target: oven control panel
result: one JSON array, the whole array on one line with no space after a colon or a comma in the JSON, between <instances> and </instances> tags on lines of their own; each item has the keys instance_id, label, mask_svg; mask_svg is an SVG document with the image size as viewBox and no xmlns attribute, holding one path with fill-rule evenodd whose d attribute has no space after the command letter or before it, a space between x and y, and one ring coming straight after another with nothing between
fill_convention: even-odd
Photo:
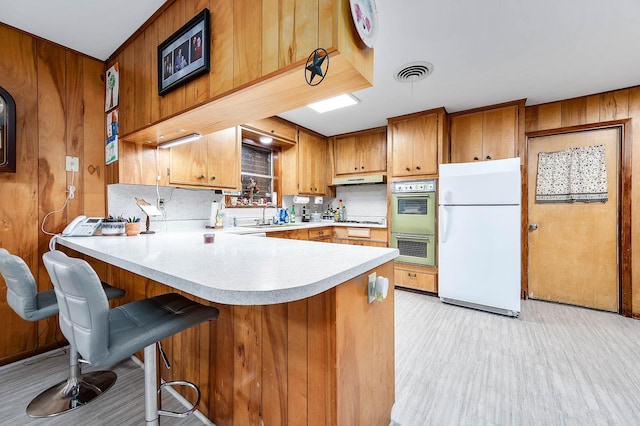
<instances>
[{"instance_id":1,"label":"oven control panel","mask_svg":"<svg viewBox=\"0 0 640 426\"><path fill-rule=\"evenodd\" d=\"M435 192L436 188L435 180L421 180L419 181L399 181L393 182L391 192L394 193L416 193Z\"/></svg>"}]
</instances>

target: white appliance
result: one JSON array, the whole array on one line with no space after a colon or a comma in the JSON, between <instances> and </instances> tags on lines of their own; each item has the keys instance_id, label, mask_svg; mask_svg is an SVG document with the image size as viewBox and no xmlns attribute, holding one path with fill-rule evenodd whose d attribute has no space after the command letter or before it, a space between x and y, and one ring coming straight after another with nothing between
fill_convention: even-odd
<instances>
[{"instance_id":1,"label":"white appliance","mask_svg":"<svg viewBox=\"0 0 640 426\"><path fill-rule=\"evenodd\" d=\"M520 314L521 272L521 175L519 158L468 163L441 164L439 170L439 195L438 274L439 296L443 302L474 308L516 317Z\"/></svg>"}]
</instances>

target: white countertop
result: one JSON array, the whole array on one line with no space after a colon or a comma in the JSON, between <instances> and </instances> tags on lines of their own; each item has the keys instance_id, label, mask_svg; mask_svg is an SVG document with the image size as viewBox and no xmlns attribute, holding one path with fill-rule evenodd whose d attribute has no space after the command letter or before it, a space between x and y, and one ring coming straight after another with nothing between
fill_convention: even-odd
<instances>
[{"instance_id":1,"label":"white countertop","mask_svg":"<svg viewBox=\"0 0 640 426\"><path fill-rule=\"evenodd\" d=\"M57 237L57 243L105 262L213 302L235 305L261 305L282 303L307 298L327 290L395 258L399 254L397 249L361 246L238 235L234 232L215 232L215 243L205 245L203 235L211 230L195 231L167 232L131 237L123 236ZM232 228L233 231L249 230L255 232L257 228ZM312 223L319 226L332 226L332 223ZM281 229L294 229L291 225Z\"/></svg>"}]
</instances>

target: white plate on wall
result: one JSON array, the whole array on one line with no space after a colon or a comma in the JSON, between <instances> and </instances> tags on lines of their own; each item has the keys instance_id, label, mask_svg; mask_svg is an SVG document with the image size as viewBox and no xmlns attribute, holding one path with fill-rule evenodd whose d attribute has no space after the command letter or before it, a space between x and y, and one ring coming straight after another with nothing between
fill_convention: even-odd
<instances>
[{"instance_id":1,"label":"white plate on wall","mask_svg":"<svg viewBox=\"0 0 640 426\"><path fill-rule=\"evenodd\" d=\"M353 22L360 37L367 47L373 48L378 36L378 27L379 23L378 18L378 14L375 0L350 0L350 6Z\"/></svg>"}]
</instances>

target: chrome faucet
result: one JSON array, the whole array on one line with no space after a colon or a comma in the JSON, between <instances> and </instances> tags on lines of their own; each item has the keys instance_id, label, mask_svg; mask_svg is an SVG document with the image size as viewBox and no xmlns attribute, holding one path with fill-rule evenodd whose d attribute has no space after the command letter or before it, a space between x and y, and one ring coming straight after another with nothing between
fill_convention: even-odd
<instances>
[{"instance_id":1,"label":"chrome faucet","mask_svg":"<svg viewBox=\"0 0 640 426\"><path fill-rule=\"evenodd\" d=\"M262 213L262 225L266 225L267 224L265 215L266 213L266 208L269 207L273 207L277 209L277 206L271 202L266 202L264 205Z\"/></svg>"}]
</instances>

